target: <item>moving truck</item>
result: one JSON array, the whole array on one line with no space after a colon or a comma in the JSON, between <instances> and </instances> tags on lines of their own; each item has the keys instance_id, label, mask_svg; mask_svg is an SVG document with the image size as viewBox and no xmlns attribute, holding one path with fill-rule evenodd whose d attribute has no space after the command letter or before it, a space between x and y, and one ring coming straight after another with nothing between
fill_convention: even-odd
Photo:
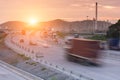
<instances>
[{"instance_id":1,"label":"moving truck","mask_svg":"<svg viewBox=\"0 0 120 80\"><path fill-rule=\"evenodd\" d=\"M70 47L66 47L65 49L67 57L68 60L73 61L78 61L82 63L84 63L87 64L85 63L90 64L97 64L98 62L98 60L97 60L99 56L100 45L99 47L100 43L100 41L93 40L83 39L77 38L75 38L71 40L71 46Z\"/></svg>"}]
</instances>

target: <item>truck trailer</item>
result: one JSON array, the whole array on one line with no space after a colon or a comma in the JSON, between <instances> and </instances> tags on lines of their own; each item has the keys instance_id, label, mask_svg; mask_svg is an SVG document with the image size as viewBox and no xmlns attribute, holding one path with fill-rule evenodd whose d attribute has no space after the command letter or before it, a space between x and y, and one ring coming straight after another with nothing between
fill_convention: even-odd
<instances>
[{"instance_id":1,"label":"truck trailer","mask_svg":"<svg viewBox=\"0 0 120 80\"><path fill-rule=\"evenodd\" d=\"M92 40L84 39L75 38L71 40L71 46L65 48L67 59L71 61L74 61L86 64L91 64L95 65L99 64L98 57L99 59L99 52L100 48L99 44L100 46L100 41L94 40Z\"/></svg>"}]
</instances>

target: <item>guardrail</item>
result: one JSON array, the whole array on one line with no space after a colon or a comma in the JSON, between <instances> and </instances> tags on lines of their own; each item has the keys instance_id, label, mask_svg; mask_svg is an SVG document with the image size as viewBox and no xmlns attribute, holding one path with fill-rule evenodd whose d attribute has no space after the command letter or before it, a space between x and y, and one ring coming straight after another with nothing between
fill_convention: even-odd
<instances>
[{"instance_id":1,"label":"guardrail","mask_svg":"<svg viewBox=\"0 0 120 80\"><path fill-rule=\"evenodd\" d=\"M9 64L4 62L0 60L0 66L1 66L6 69L12 72L17 74L19 76L26 79L27 80L45 80L43 79L42 79L29 73L15 67L11 65L9 65Z\"/></svg>"}]
</instances>

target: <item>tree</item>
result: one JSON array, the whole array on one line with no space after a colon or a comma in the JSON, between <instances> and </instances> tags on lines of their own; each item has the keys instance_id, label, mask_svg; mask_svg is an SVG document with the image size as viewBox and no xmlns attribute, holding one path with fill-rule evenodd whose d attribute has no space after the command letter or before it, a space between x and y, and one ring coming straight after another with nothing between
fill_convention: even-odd
<instances>
[{"instance_id":1,"label":"tree","mask_svg":"<svg viewBox=\"0 0 120 80\"><path fill-rule=\"evenodd\" d=\"M107 37L110 38L120 38L120 21L119 19L117 23L110 26L109 25L109 30L107 32Z\"/></svg>"}]
</instances>

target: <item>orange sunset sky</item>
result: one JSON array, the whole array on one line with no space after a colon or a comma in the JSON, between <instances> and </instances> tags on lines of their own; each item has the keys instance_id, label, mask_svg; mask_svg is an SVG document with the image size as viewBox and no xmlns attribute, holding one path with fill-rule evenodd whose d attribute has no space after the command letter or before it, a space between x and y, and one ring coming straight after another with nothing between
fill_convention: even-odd
<instances>
[{"instance_id":1,"label":"orange sunset sky","mask_svg":"<svg viewBox=\"0 0 120 80\"><path fill-rule=\"evenodd\" d=\"M97 15L99 15L98 19L101 20L110 20L112 22L116 22L120 17L120 4L120 0L0 0L0 23L7 21L14 21L16 20L23 21L27 22L30 18L35 18L39 21L47 21L55 19L63 19L68 21L85 20L87 15L88 17L89 15L89 19L93 19L93 18L95 15L95 2L98 2L99 4L99 9L98 7L99 14Z\"/></svg>"}]
</instances>

